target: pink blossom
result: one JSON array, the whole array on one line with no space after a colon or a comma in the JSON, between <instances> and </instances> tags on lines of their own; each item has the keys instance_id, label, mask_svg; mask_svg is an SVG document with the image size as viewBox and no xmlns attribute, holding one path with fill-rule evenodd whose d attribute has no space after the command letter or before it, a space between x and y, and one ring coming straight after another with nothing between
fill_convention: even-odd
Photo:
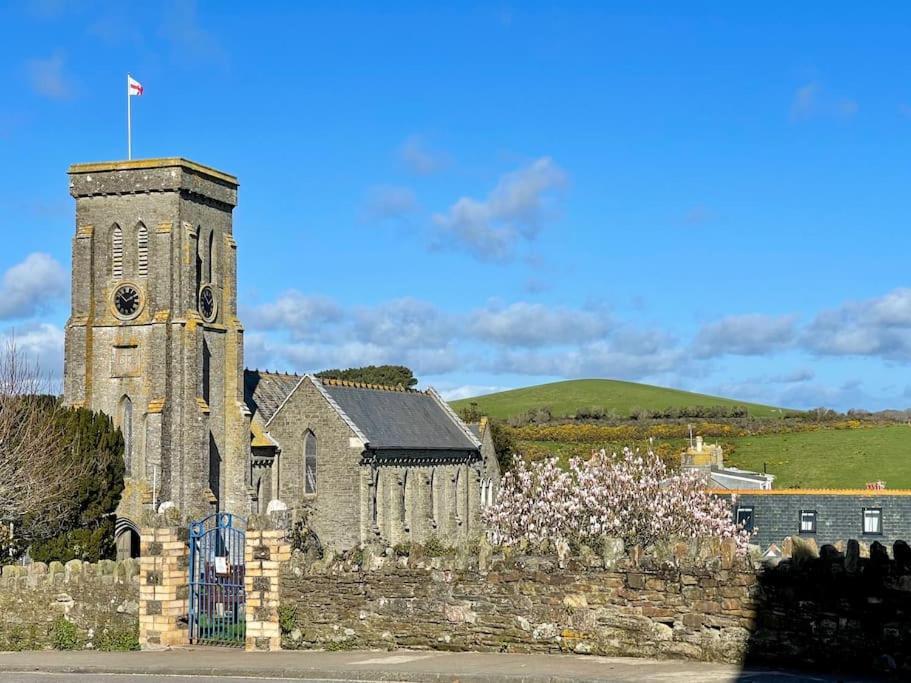
<instances>
[{"instance_id":1,"label":"pink blossom","mask_svg":"<svg viewBox=\"0 0 911 683\"><path fill-rule=\"evenodd\" d=\"M750 535L733 521L730 502L705 492L704 481L695 473L670 473L664 461L650 451L644 454L625 449L619 454L608 455L603 451L597 452L588 460L572 459L568 471L560 468L555 457L528 465L519 459L514 470L505 475L496 501L483 512L491 542L512 546L524 540L532 544L567 542L572 541L593 545L603 537L619 537L628 545L649 546L659 541L675 537L692 538L703 537L732 538L744 550Z\"/></svg>"}]
</instances>

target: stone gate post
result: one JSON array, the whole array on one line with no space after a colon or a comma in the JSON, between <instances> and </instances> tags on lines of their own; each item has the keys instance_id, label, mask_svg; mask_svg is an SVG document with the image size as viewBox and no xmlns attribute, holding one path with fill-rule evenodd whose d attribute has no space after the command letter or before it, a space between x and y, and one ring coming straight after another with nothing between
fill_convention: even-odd
<instances>
[{"instance_id":1,"label":"stone gate post","mask_svg":"<svg viewBox=\"0 0 911 683\"><path fill-rule=\"evenodd\" d=\"M140 538L140 552L139 641L142 649L154 649L188 644L188 631L186 617L188 610L188 560L187 529L182 527L164 528L142 528Z\"/></svg>"},{"instance_id":2,"label":"stone gate post","mask_svg":"<svg viewBox=\"0 0 911 683\"><path fill-rule=\"evenodd\" d=\"M281 637L278 610L280 603L279 579L281 562L290 560L291 550L284 530L247 530L245 544L246 634L245 645L246 651L261 650L275 651L281 649Z\"/></svg>"}]
</instances>

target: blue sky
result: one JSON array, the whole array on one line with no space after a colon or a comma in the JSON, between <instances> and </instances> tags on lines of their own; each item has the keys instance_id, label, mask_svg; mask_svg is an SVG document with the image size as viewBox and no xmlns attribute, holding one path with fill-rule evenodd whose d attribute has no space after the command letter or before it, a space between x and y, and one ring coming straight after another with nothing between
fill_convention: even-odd
<instances>
[{"instance_id":1,"label":"blue sky","mask_svg":"<svg viewBox=\"0 0 911 683\"><path fill-rule=\"evenodd\" d=\"M799 407L906 407L911 405L911 304L908 215L911 160L911 7L898 3L861 8L844 3L810 3L769 12L716 3L632 3L463 5L298 3L103 3L45 0L0 4L0 218L5 246L0 255L0 327L59 374L68 304L70 240L75 226L64 174L68 163L125 158L125 75L129 70L146 88L134 105L134 157L183 156L236 174L242 183L235 224L248 365L302 371L370 363L401 362L450 397L573 377L616 377Z\"/></svg>"}]
</instances>

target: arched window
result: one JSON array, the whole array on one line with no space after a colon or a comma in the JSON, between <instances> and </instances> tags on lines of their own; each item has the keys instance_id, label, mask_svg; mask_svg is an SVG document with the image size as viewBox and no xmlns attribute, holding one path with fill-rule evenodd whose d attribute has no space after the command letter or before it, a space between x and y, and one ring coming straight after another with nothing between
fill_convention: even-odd
<instances>
[{"instance_id":1,"label":"arched window","mask_svg":"<svg viewBox=\"0 0 911 683\"><path fill-rule=\"evenodd\" d=\"M123 235L121 227L115 224L111 233L111 272L112 276L118 278L123 276Z\"/></svg>"},{"instance_id":2,"label":"arched window","mask_svg":"<svg viewBox=\"0 0 911 683\"><path fill-rule=\"evenodd\" d=\"M404 524L406 521L407 510L406 509L406 503L408 480L408 474L407 469L403 474L401 482L401 487L399 505L399 513L400 521Z\"/></svg>"},{"instance_id":3,"label":"arched window","mask_svg":"<svg viewBox=\"0 0 911 683\"><path fill-rule=\"evenodd\" d=\"M124 456L125 470L128 477L132 475L133 428L132 411L132 402L128 396L123 396L120 403L120 426L124 441Z\"/></svg>"},{"instance_id":4,"label":"arched window","mask_svg":"<svg viewBox=\"0 0 911 683\"><path fill-rule=\"evenodd\" d=\"M211 354L207 341L203 340L202 367L202 397L207 404L210 403L210 376Z\"/></svg>"},{"instance_id":5,"label":"arched window","mask_svg":"<svg viewBox=\"0 0 911 683\"><path fill-rule=\"evenodd\" d=\"M459 518L459 489L461 469L457 467L453 481L453 504L454 514L457 519Z\"/></svg>"},{"instance_id":6,"label":"arched window","mask_svg":"<svg viewBox=\"0 0 911 683\"><path fill-rule=\"evenodd\" d=\"M213 275L216 273L216 257L214 241L214 231L210 231L209 235L208 246L207 275L207 283L214 283Z\"/></svg>"},{"instance_id":7,"label":"arched window","mask_svg":"<svg viewBox=\"0 0 911 683\"><path fill-rule=\"evenodd\" d=\"M434 525L436 525L437 516L436 509L437 502L436 499L436 489L435 474L436 470L432 469L430 474L429 481L430 504L429 509L429 518Z\"/></svg>"},{"instance_id":8,"label":"arched window","mask_svg":"<svg viewBox=\"0 0 911 683\"><path fill-rule=\"evenodd\" d=\"M198 296L201 285L202 287L203 264L202 254L203 252L203 245L202 230L201 226L197 226L196 236L197 238L197 244L195 266L195 295Z\"/></svg>"},{"instance_id":9,"label":"arched window","mask_svg":"<svg viewBox=\"0 0 911 683\"><path fill-rule=\"evenodd\" d=\"M372 523L374 527L378 527L378 503L380 499L380 474L378 469L373 470L372 483L371 513Z\"/></svg>"},{"instance_id":10,"label":"arched window","mask_svg":"<svg viewBox=\"0 0 911 683\"><path fill-rule=\"evenodd\" d=\"M137 231L138 274L140 276L148 276L148 231L144 224L139 223Z\"/></svg>"},{"instance_id":11,"label":"arched window","mask_svg":"<svg viewBox=\"0 0 911 683\"><path fill-rule=\"evenodd\" d=\"M316 437L312 431L308 431L305 437L304 454L304 494L315 494L317 491L317 441Z\"/></svg>"}]
</instances>

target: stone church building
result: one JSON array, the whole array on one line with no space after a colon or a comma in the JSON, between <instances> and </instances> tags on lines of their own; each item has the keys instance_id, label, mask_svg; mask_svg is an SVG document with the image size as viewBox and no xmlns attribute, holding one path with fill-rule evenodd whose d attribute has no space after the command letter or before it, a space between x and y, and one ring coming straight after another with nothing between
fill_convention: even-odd
<instances>
[{"instance_id":1,"label":"stone church building","mask_svg":"<svg viewBox=\"0 0 911 683\"><path fill-rule=\"evenodd\" d=\"M496 496L500 474L488 425L465 425L434 390L419 391L244 369L243 327L237 313L236 244L231 221L239 184L234 176L179 158L71 165L70 192L76 201L76 226L72 252L72 309L65 336L64 401L111 414L125 438L126 487L118 513L118 553L136 555L138 523L143 511L176 507L185 519L196 519L220 510L241 516L287 508L296 519L306 519L324 545L344 549L375 540L391 544L437 538L448 544L464 542L481 531L480 511Z\"/></svg>"}]
</instances>

